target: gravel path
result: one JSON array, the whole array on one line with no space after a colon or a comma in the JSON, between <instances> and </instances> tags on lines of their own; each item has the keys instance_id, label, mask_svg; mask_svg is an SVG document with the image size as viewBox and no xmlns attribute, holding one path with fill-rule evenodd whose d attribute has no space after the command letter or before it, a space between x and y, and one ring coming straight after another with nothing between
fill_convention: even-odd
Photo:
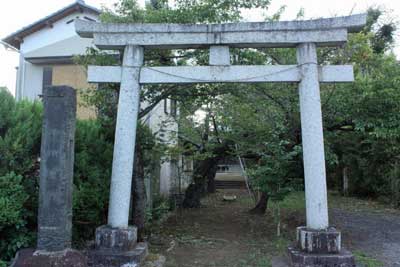
<instances>
[{"instance_id":1,"label":"gravel path","mask_svg":"<svg viewBox=\"0 0 400 267\"><path fill-rule=\"evenodd\" d=\"M345 242L345 246L354 251L358 250L362 251L375 258L385 263L385 267L400 267L400 215L395 215L379 214L363 212L352 212L339 209L331 209L332 224L337 226L340 229L342 229L343 236L342 240Z\"/></svg>"}]
</instances>

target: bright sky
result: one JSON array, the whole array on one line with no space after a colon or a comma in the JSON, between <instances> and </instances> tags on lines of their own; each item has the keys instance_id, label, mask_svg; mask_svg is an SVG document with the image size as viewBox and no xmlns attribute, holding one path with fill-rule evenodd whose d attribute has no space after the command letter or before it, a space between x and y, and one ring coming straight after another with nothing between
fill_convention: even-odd
<instances>
[{"instance_id":1,"label":"bright sky","mask_svg":"<svg viewBox=\"0 0 400 267\"><path fill-rule=\"evenodd\" d=\"M337 0L333 1L321 0L273 0L268 14L273 14L281 6L286 4L287 8L282 19L286 20L290 20L294 19L301 8L304 8L306 18L315 18L354 14L364 12L369 6L381 6L387 10L392 11L392 15L396 21L400 21L400 0ZM1 39L27 25L48 15L57 10L74 2L74 0L37 0L33 1L29 0L13 0L11 1L2 1L0 12L0 39ZM18 52L6 51L4 47L0 44L0 86L7 86L13 93L15 89L16 73L16 68L18 65ZM111 7L118 0L86 0L87 4L95 6L99 8L103 6ZM249 21L255 21L263 19L260 12L245 13ZM400 59L400 38L398 38L395 51ZM138 0L143 4L145 0Z\"/></svg>"}]
</instances>

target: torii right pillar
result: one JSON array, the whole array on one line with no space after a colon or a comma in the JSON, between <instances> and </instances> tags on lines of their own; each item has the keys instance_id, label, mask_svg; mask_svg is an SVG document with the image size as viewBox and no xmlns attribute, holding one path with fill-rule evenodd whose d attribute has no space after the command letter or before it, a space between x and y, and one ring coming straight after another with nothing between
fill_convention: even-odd
<instances>
[{"instance_id":1,"label":"torii right pillar","mask_svg":"<svg viewBox=\"0 0 400 267\"><path fill-rule=\"evenodd\" d=\"M289 247L289 255L292 267L329 267L333 266L348 267L354 267L355 263L353 255L349 252L342 249L341 244L341 233L334 228L329 226L325 161L321 105L317 56L317 49L315 43L302 43L297 48L297 58L298 64L301 70L301 81L299 85L301 120L303 155L305 184L306 206L306 214L307 226L297 227L297 245L294 247Z\"/></svg>"}]
</instances>

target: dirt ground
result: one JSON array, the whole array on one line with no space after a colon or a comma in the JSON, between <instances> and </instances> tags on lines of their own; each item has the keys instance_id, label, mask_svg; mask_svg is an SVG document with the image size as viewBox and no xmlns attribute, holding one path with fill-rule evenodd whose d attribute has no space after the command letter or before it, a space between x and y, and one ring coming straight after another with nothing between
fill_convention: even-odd
<instances>
[{"instance_id":1,"label":"dirt ground","mask_svg":"<svg viewBox=\"0 0 400 267\"><path fill-rule=\"evenodd\" d=\"M173 213L161 224L152 229L153 234L149 239L151 252L160 253L167 257L167 267L249 267L271 266L272 257L285 255L287 245L291 243L294 238L296 226L305 225L303 200L299 195L280 205L280 223L281 235L277 238L278 217L274 203L265 216L251 215L247 211L254 205L245 190L230 190L218 192L204 199L202 208L190 210L179 210ZM334 197L330 204L331 220L332 224L343 230L344 245L358 254L367 255L380 260L385 264L363 265L374 267L383 266L394 267L400 266L400 213L376 212L379 208L373 207L373 212L369 212L371 207L363 202L355 203ZM223 194L233 194L238 197L236 201L230 202L223 201Z\"/></svg>"}]
</instances>

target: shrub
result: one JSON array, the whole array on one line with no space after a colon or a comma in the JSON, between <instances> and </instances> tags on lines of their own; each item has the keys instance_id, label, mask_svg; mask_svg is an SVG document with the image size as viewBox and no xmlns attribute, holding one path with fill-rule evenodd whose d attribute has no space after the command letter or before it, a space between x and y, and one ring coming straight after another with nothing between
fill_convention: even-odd
<instances>
[{"instance_id":1,"label":"shrub","mask_svg":"<svg viewBox=\"0 0 400 267\"><path fill-rule=\"evenodd\" d=\"M35 239L37 216L38 171L39 167L38 160L40 149L42 106L39 102L29 102L23 101L16 103L12 95L4 89L0 89L0 234L1 238L0 243L0 265L6 261L10 260L19 248L29 246L33 244Z\"/></svg>"},{"instance_id":2,"label":"shrub","mask_svg":"<svg viewBox=\"0 0 400 267\"><path fill-rule=\"evenodd\" d=\"M37 229L38 187L40 166L39 161L42 125L42 106L40 102L16 101L8 91L0 88L0 238L0 267L12 258L18 249L34 245ZM73 236L75 244L80 244L84 241L92 238L96 227L106 223L113 151L114 135L113 120L98 119L94 120L78 121L76 126L74 176L73 205ZM149 170L154 162L152 154L155 145L153 136L147 127L141 125L138 129L138 140L146 152L144 156L144 163Z\"/></svg>"},{"instance_id":3,"label":"shrub","mask_svg":"<svg viewBox=\"0 0 400 267\"><path fill-rule=\"evenodd\" d=\"M76 131L75 158L73 205L74 205L73 217L74 223L74 239L76 243L92 237L96 226L106 223L107 210L109 194L113 148L113 140L108 139L101 124L96 120L90 121L78 121Z\"/></svg>"},{"instance_id":4,"label":"shrub","mask_svg":"<svg viewBox=\"0 0 400 267\"><path fill-rule=\"evenodd\" d=\"M29 196L22 183L23 177L12 172L0 177L0 234L1 232L0 246L1 258L7 260L14 256L15 252L22 247L30 245L34 239L34 234L28 230L26 226L27 222L27 213L24 207L25 203L29 198Z\"/></svg>"}]
</instances>

